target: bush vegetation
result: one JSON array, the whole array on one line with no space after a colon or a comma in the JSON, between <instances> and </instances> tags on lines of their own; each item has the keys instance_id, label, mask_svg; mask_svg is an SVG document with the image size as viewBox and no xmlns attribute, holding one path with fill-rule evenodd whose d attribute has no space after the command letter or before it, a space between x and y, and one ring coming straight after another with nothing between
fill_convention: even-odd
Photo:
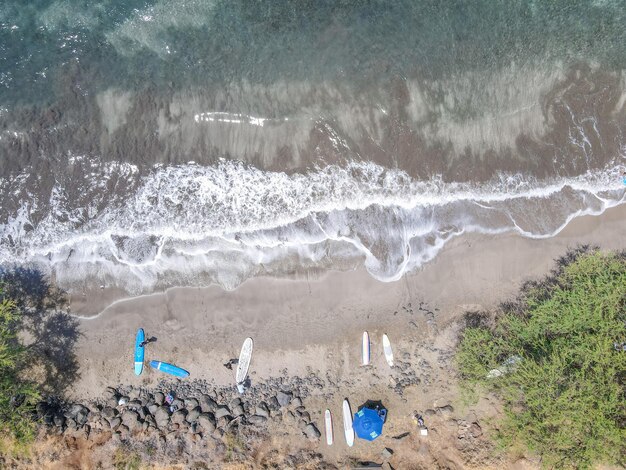
<instances>
[{"instance_id":1,"label":"bush vegetation","mask_svg":"<svg viewBox=\"0 0 626 470\"><path fill-rule=\"evenodd\" d=\"M604 253L584 248L571 253L562 260L558 268L544 281L526 284L516 302L504 306L490 326L475 324L465 329L458 350L457 361L463 384L469 390L495 393L504 403L505 415L498 424L497 439L507 448L523 447L539 455L544 466L550 468L589 468L600 463L622 465L626 462L626 352L620 349L626 343L626 253Z\"/></svg>"},{"instance_id":2,"label":"bush vegetation","mask_svg":"<svg viewBox=\"0 0 626 470\"><path fill-rule=\"evenodd\" d=\"M0 446L3 453L18 451L28 444L34 436L35 425L33 419L34 406L39 397L36 385L22 378L20 373L23 367L28 361L28 350L18 342L17 333L20 318L20 314L13 300L4 298L0 289Z\"/></svg>"}]
</instances>

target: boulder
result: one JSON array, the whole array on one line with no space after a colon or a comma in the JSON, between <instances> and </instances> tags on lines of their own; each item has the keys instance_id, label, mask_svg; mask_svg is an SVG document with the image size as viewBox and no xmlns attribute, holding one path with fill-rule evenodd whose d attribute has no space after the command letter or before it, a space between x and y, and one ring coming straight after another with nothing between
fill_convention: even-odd
<instances>
[{"instance_id":1,"label":"boulder","mask_svg":"<svg viewBox=\"0 0 626 470\"><path fill-rule=\"evenodd\" d=\"M53 421L54 425L60 428L61 428L65 425L66 419L64 416L60 415L55 415L53 419Z\"/></svg>"},{"instance_id":2,"label":"boulder","mask_svg":"<svg viewBox=\"0 0 626 470\"><path fill-rule=\"evenodd\" d=\"M104 393L104 398L108 400L109 399L114 398L116 397L118 393L116 389L112 387L107 387Z\"/></svg>"},{"instance_id":3,"label":"boulder","mask_svg":"<svg viewBox=\"0 0 626 470\"><path fill-rule=\"evenodd\" d=\"M261 425L265 425L267 422L267 417L265 416L257 415L253 415L249 417L248 418L248 422L253 425L259 426Z\"/></svg>"},{"instance_id":4,"label":"boulder","mask_svg":"<svg viewBox=\"0 0 626 470\"><path fill-rule=\"evenodd\" d=\"M308 422L311 421L311 418L309 413L305 411L303 412L298 412L299 417L303 419Z\"/></svg>"},{"instance_id":5,"label":"boulder","mask_svg":"<svg viewBox=\"0 0 626 470\"><path fill-rule=\"evenodd\" d=\"M154 395L154 402L159 406L163 404L165 399L165 395L161 392L156 392Z\"/></svg>"},{"instance_id":6,"label":"boulder","mask_svg":"<svg viewBox=\"0 0 626 470\"><path fill-rule=\"evenodd\" d=\"M125 410L121 416L122 422L129 430L133 431L140 426L139 418L139 414L137 412L130 410Z\"/></svg>"},{"instance_id":7,"label":"boulder","mask_svg":"<svg viewBox=\"0 0 626 470\"><path fill-rule=\"evenodd\" d=\"M103 416L110 419L118 415L119 413L117 410L117 409L107 406L103 408L102 413Z\"/></svg>"},{"instance_id":8,"label":"boulder","mask_svg":"<svg viewBox=\"0 0 626 470\"><path fill-rule=\"evenodd\" d=\"M267 405L264 401L262 401L256 406L255 411L256 415L266 417L266 419L270 415L268 406Z\"/></svg>"},{"instance_id":9,"label":"boulder","mask_svg":"<svg viewBox=\"0 0 626 470\"><path fill-rule=\"evenodd\" d=\"M110 426L113 431L116 431L119 427L121 425L122 421L120 417L115 417L109 420L109 422Z\"/></svg>"},{"instance_id":10,"label":"boulder","mask_svg":"<svg viewBox=\"0 0 626 470\"><path fill-rule=\"evenodd\" d=\"M195 398L189 398L185 400L185 407L189 410L191 410L199 406L199 401Z\"/></svg>"},{"instance_id":11,"label":"boulder","mask_svg":"<svg viewBox=\"0 0 626 470\"><path fill-rule=\"evenodd\" d=\"M168 406L160 406L156 411L154 415L156 426L160 429L167 427L170 417L170 412Z\"/></svg>"},{"instance_id":12,"label":"boulder","mask_svg":"<svg viewBox=\"0 0 626 470\"><path fill-rule=\"evenodd\" d=\"M276 399L281 407L287 406L291 402L293 395L291 392L287 392L279 391L276 396Z\"/></svg>"},{"instance_id":13,"label":"boulder","mask_svg":"<svg viewBox=\"0 0 626 470\"><path fill-rule=\"evenodd\" d=\"M235 418L236 417L243 415L245 412L243 407L240 403L239 405L235 406L233 410L232 409L232 414Z\"/></svg>"},{"instance_id":14,"label":"boulder","mask_svg":"<svg viewBox=\"0 0 626 470\"><path fill-rule=\"evenodd\" d=\"M156 403L149 404L147 407L147 409L150 414L154 414L159 407L159 405L155 402Z\"/></svg>"},{"instance_id":15,"label":"boulder","mask_svg":"<svg viewBox=\"0 0 626 470\"><path fill-rule=\"evenodd\" d=\"M269 400L268 406L270 410L275 411L279 409L280 409L280 405L276 396L272 396Z\"/></svg>"},{"instance_id":16,"label":"boulder","mask_svg":"<svg viewBox=\"0 0 626 470\"><path fill-rule=\"evenodd\" d=\"M225 416L230 415L230 411L228 407L224 406L218 406L214 414L216 419L218 419Z\"/></svg>"},{"instance_id":17,"label":"boulder","mask_svg":"<svg viewBox=\"0 0 626 470\"><path fill-rule=\"evenodd\" d=\"M184 422L188 413L186 409L179 409L172 414L171 418L171 422L174 423L180 424Z\"/></svg>"},{"instance_id":18,"label":"boulder","mask_svg":"<svg viewBox=\"0 0 626 470\"><path fill-rule=\"evenodd\" d=\"M312 440L319 439L321 435L320 431L317 428L314 423L309 423L305 426L304 431L303 431L307 438Z\"/></svg>"},{"instance_id":19,"label":"boulder","mask_svg":"<svg viewBox=\"0 0 626 470\"><path fill-rule=\"evenodd\" d=\"M300 397L294 397L292 401L291 400L291 405L295 407L303 406L302 405L302 401Z\"/></svg>"},{"instance_id":20,"label":"boulder","mask_svg":"<svg viewBox=\"0 0 626 470\"><path fill-rule=\"evenodd\" d=\"M114 408L118 406L118 398L117 396L111 398L106 401L106 405L110 407Z\"/></svg>"},{"instance_id":21,"label":"boulder","mask_svg":"<svg viewBox=\"0 0 626 470\"><path fill-rule=\"evenodd\" d=\"M474 422L469 426L469 431L470 435L474 438L478 438L479 437L483 434L481 426L476 422Z\"/></svg>"},{"instance_id":22,"label":"boulder","mask_svg":"<svg viewBox=\"0 0 626 470\"><path fill-rule=\"evenodd\" d=\"M453 413L455 411L454 410L453 406L448 404L449 405L441 406L443 407L438 407L437 410L438 412L444 415L449 415Z\"/></svg>"},{"instance_id":23,"label":"boulder","mask_svg":"<svg viewBox=\"0 0 626 470\"><path fill-rule=\"evenodd\" d=\"M203 395L200 399L200 406L203 413L216 411L216 410L218 406L216 402L210 397L207 395Z\"/></svg>"},{"instance_id":24,"label":"boulder","mask_svg":"<svg viewBox=\"0 0 626 470\"><path fill-rule=\"evenodd\" d=\"M215 417L210 413L201 413L198 417L197 422L207 433L211 433L215 430L216 426Z\"/></svg>"},{"instance_id":25,"label":"boulder","mask_svg":"<svg viewBox=\"0 0 626 470\"><path fill-rule=\"evenodd\" d=\"M188 423L192 423L197 420L201 413L201 408L197 407L188 412L187 417L186 415L186 420Z\"/></svg>"},{"instance_id":26,"label":"boulder","mask_svg":"<svg viewBox=\"0 0 626 470\"><path fill-rule=\"evenodd\" d=\"M390 458L393 454L393 450L389 448L384 448L381 454L382 458L386 460Z\"/></svg>"},{"instance_id":27,"label":"boulder","mask_svg":"<svg viewBox=\"0 0 626 470\"><path fill-rule=\"evenodd\" d=\"M232 409L241 404L242 404L242 400L238 397L236 397L232 399L230 403L230 408Z\"/></svg>"}]
</instances>

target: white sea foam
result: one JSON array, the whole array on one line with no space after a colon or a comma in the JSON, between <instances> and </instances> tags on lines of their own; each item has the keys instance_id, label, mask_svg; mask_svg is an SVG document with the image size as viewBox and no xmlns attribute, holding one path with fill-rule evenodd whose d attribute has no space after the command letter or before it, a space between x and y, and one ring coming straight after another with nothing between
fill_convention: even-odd
<instances>
[{"instance_id":1,"label":"white sea foam","mask_svg":"<svg viewBox=\"0 0 626 470\"><path fill-rule=\"evenodd\" d=\"M85 178L57 181L50 194L37 194L30 174L25 173L11 180L0 180L0 198L14 202L17 208L0 227L0 264L32 263L56 274L57 280L67 287L88 282L116 285L136 295L175 285L202 285L217 283L232 289L249 277L262 273L281 274L308 267L325 268L363 263L372 275L381 280L393 280L431 260L451 238L467 232L501 233L514 230L527 237L549 237L559 232L572 218L585 214L598 214L612 206L625 202L625 189L617 167L576 177L540 181L520 175L502 175L486 184L448 183L437 177L427 181L414 180L402 171L387 169L370 162L352 162L343 166L329 165L299 175L264 171L240 163L226 160L208 168L192 163L176 166L157 165L145 175L130 163L106 163L84 157L74 157L69 164L80 165Z\"/></svg>"}]
</instances>

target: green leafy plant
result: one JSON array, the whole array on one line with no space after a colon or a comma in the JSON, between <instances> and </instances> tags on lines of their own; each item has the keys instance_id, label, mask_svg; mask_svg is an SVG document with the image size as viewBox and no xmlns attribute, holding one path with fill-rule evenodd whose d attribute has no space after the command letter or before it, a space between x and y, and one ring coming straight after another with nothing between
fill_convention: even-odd
<instances>
[{"instance_id":1,"label":"green leafy plant","mask_svg":"<svg viewBox=\"0 0 626 470\"><path fill-rule=\"evenodd\" d=\"M36 385L20 376L21 367L27 362L28 351L19 342L17 336L17 325L19 324L20 314L13 301L9 299L1 299L0 304L0 435L4 452L19 450L24 445L32 441L35 429L35 424L32 418L34 406L39 397ZM0 290L0 300L3 294Z\"/></svg>"},{"instance_id":2,"label":"green leafy plant","mask_svg":"<svg viewBox=\"0 0 626 470\"><path fill-rule=\"evenodd\" d=\"M624 464L626 456L626 352L620 349L626 342L626 254L580 250L568 256L548 279L525 286L518 301L507 305L492 327L479 326L469 327L464 331L456 358L464 387L476 391L494 393L502 399L505 411L497 436L503 445L510 448L522 446L540 455L544 466L552 468L589 468L598 463Z\"/></svg>"}]
</instances>

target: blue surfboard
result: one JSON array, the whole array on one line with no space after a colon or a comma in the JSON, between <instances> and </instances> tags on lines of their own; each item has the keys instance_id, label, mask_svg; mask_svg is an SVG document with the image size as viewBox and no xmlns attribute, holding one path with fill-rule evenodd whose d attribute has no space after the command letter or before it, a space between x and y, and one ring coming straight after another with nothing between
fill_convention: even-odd
<instances>
[{"instance_id":1,"label":"blue surfboard","mask_svg":"<svg viewBox=\"0 0 626 470\"><path fill-rule=\"evenodd\" d=\"M140 328L137 332L135 345L134 364L135 374L138 375L142 374L144 363L144 346L141 346L141 344L145 339L144 329Z\"/></svg>"},{"instance_id":2,"label":"blue surfboard","mask_svg":"<svg viewBox=\"0 0 626 470\"><path fill-rule=\"evenodd\" d=\"M154 361L154 360L149 362L151 367L160 371L174 376L183 378L190 376L189 372L177 366L167 363L159 361Z\"/></svg>"}]
</instances>

